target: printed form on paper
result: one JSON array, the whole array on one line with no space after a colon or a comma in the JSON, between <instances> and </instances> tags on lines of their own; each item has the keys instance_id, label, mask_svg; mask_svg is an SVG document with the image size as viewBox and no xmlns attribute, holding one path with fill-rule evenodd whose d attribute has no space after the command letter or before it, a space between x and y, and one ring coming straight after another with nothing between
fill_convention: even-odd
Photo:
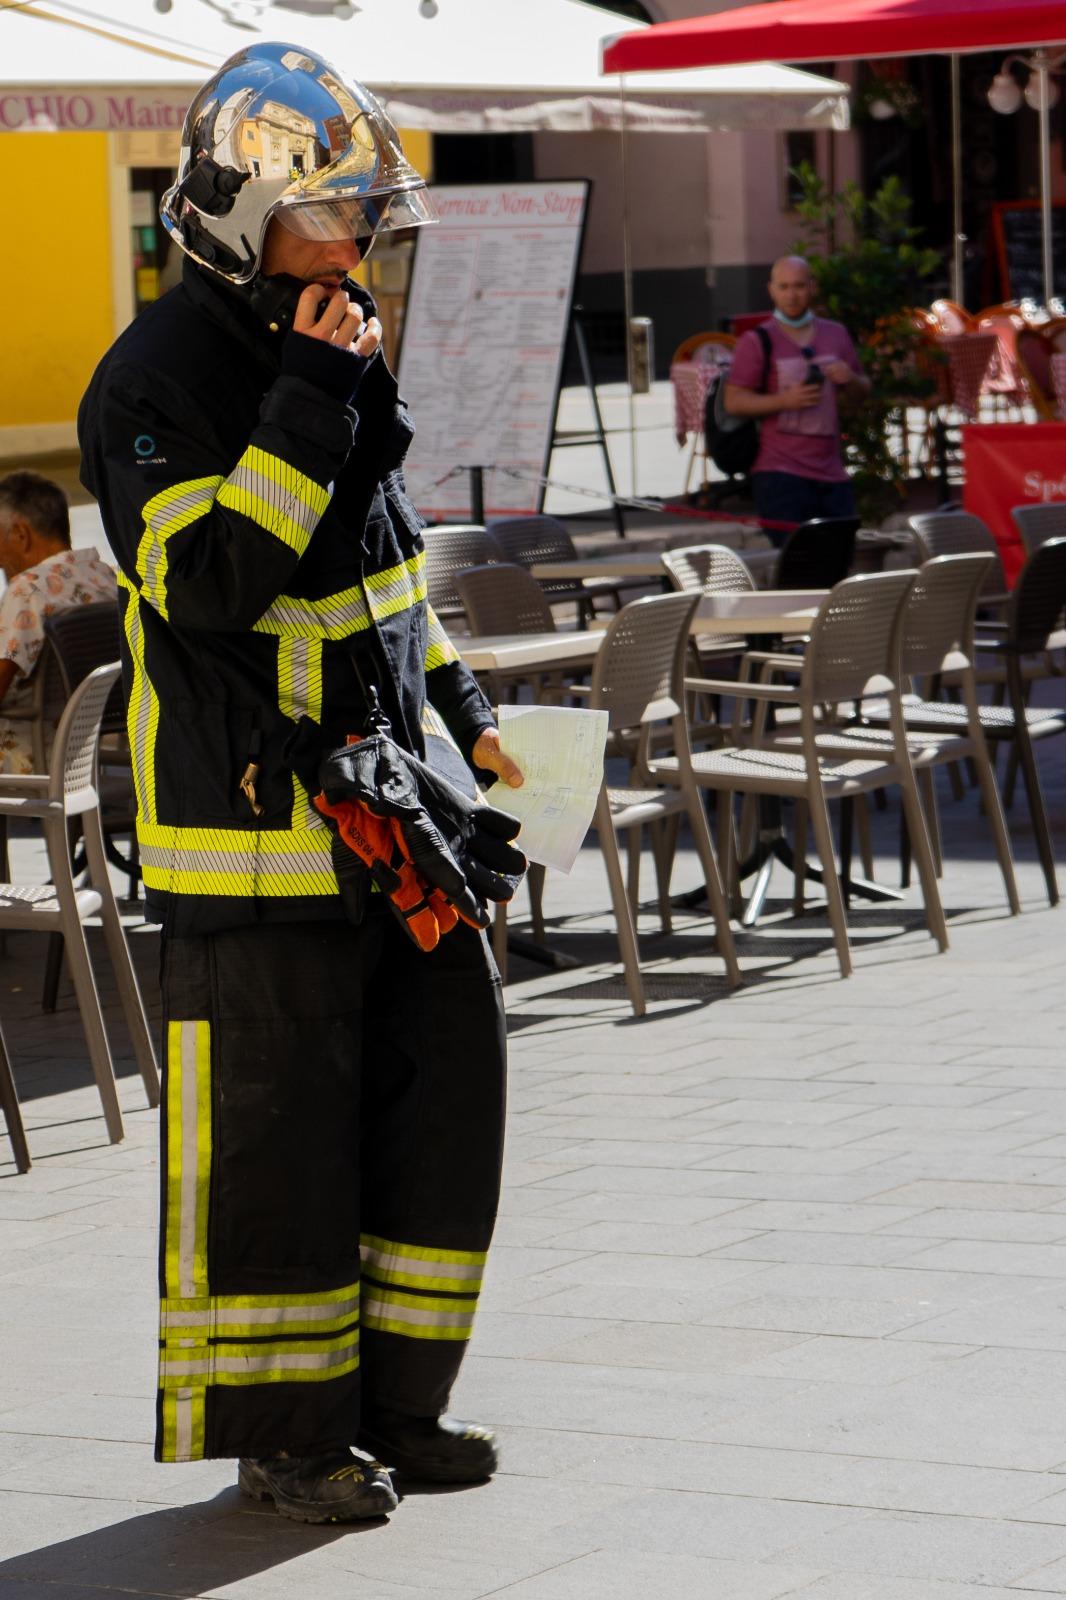
<instances>
[{"instance_id":1,"label":"printed form on paper","mask_svg":"<svg viewBox=\"0 0 1066 1600\"><path fill-rule=\"evenodd\" d=\"M592 819L603 776L603 762L609 717L606 710L575 709L549 706L500 705L498 712L502 749L519 764L526 780L519 790L498 782L486 794L490 803L518 817L523 822L517 844L532 861L570 873Z\"/></svg>"}]
</instances>

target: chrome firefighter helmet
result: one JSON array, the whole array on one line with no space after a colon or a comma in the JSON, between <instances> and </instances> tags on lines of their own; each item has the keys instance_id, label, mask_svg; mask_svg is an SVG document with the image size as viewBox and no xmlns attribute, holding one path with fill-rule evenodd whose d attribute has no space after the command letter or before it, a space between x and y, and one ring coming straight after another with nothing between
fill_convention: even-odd
<instances>
[{"instance_id":1,"label":"chrome firefighter helmet","mask_svg":"<svg viewBox=\"0 0 1066 1600\"><path fill-rule=\"evenodd\" d=\"M232 56L197 93L185 118L178 179L161 200L160 215L173 240L194 260L235 284L248 284L259 270L267 226L272 217L305 239L357 239L364 257L375 235L437 220L424 180L405 158L396 128L376 98L359 83L345 81L326 61L300 48L279 43L256 43Z\"/></svg>"}]
</instances>

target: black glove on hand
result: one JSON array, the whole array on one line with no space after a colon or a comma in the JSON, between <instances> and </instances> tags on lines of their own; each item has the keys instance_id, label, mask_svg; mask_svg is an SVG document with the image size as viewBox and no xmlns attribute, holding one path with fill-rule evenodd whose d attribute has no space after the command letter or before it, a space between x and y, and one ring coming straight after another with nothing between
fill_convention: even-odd
<instances>
[{"instance_id":1,"label":"black glove on hand","mask_svg":"<svg viewBox=\"0 0 1066 1600\"><path fill-rule=\"evenodd\" d=\"M511 901L528 867L527 858L511 842L519 832L521 824L513 815L468 797L438 772L402 749L399 754L413 777L421 801L443 832L468 884L481 899L503 902Z\"/></svg>"},{"instance_id":2,"label":"black glove on hand","mask_svg":"<svg viewBox=\"0 0 1066 1600\"><path fill-rule=\"evenodd\" d=\"M332 806L348 800L360 804L377 817L395 819L416 872L429 885L439 888L463 918L481 928L490 921L460 864L427 807L408 762L414 762L387 735L375 734L333 751L323 759L318 772L322 793Z\"/></svg>"}]
</instances>

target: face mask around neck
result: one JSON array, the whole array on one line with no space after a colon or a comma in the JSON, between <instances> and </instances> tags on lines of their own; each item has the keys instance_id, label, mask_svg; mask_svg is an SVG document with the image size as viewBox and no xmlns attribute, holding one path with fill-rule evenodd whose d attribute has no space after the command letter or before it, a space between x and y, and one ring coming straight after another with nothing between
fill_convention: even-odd
<instances>
[{"instance_id":1,"label":"face mask around neck","mask_svg":"<svg viewBox=\"0 0 1066 1600\"><path fill-rule=\"evenodd\" d=\"M784 326L794 329L803 328L813 321L813 313L809 308L800 318L794 318L789 316L781 310L775 308L772 316Z\"/></svg>"}]
</instances>

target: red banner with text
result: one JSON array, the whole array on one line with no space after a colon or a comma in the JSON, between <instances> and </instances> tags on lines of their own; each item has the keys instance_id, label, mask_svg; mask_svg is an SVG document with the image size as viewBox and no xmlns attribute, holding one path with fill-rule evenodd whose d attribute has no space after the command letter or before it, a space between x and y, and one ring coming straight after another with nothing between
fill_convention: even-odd
<instances>
[{"instance_id":1,"label":"red banner with text","mask_svg":"<svg viewBox=\"0 0 1066 1600\"><path fill-rule=\"evenodd\" d=\"M968 425L961 428L965 465L964 509L985 521L998 543L1008 584L1012 588L1025 559L1025 549L1010 513L1014 506L1066 501L1066 423L1038 423L1034 424Z\"/></svg>"}]
</instances>

